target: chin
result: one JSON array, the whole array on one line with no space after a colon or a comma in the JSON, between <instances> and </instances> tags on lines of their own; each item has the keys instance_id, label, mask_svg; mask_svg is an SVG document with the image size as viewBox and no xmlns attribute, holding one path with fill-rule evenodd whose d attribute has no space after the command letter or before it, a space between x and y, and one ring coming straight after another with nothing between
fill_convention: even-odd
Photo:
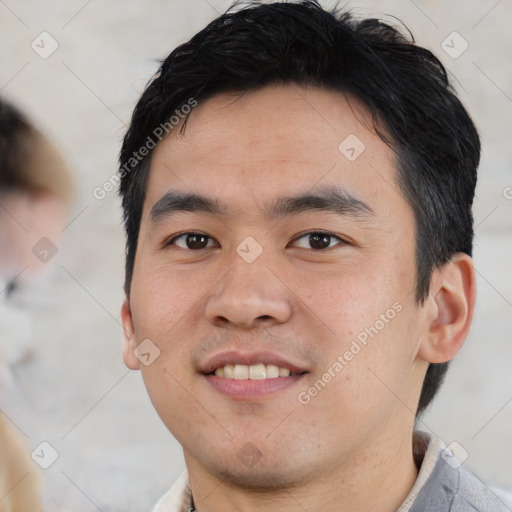
<instances>
[{"instance_id":1,"label":"chin","mask_svg":"<svg viewBox=\"0 0 512 512\"><path fill-rule=\"evenodd\" d=\"M223 460L217 457L209 469L211 473L215 474L218 478L225 482L247 490L257 492L290 489L301 485L313 477L312 465L303 463L303 465L309 468L307 471L301 468L297 460L290 459L288 454L281 455L274 453L272 459L264 460L264 455L254 463L240 461L238 456L236 460ZM281 461L275 460L278 456L282 457Z\"/></svg>"},{"instance_id":2,"label":"chin","mask_svg":"<svg viewBox=\"0 0 512 512\"><path fill-rule=\"evenodd\" d=\"M220 478L225 482L246 490L256 492L266 492L276 490L280 490L295 487L298 483L289 472L279 472L272 468L259 469L253 468L223 468L221 469L217 468L218 473Z\"/></svg>"}]
</instances>

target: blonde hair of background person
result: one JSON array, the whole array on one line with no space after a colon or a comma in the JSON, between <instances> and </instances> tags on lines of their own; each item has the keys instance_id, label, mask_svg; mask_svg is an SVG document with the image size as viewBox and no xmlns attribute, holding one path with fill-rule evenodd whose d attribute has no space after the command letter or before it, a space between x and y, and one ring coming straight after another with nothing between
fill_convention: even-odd
<instances>
[{"instance_id":1,"label":"blonde hair of background person","mask_svg":"<svg viewBox=\"0 0 512 512\"><path fill-rule=\"evenodd\" d=\"M0 512L35 512L41 510L40 489L40 483L35 464L30 458L26 447L18 436L8 424L4 416L0 413Z\"/></svg>"},{"instance_id":2,"label":"blonde hair of background person","mask_svg":"<svg viewBox=\"0 0 512 512\"><path fill-rule=\"evenodd\" d=\"M66 220L69 203L73 195L73 181L65 160L48 138L31 124L19 110L7 102L0 100L0 281L11 284L21 270L26 267L28 276L40 273L43 263L35 257L31 250L35 242L45 236L56 242ZM27 448L1 412L0 415L0 512L37 512L41 510L40 481L36 465L30 458ZM11 345L19 340L0 332L0 368L13 362ZM4 296L1 300L9 300ZM8 288L1 286L4 291Z\"/></svg>"}]
</instances>

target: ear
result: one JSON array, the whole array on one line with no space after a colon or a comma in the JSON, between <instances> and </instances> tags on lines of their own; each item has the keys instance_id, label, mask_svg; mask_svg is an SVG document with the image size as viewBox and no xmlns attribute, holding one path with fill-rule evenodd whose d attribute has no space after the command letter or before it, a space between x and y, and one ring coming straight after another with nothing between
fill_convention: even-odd
<instances>
[{"instance_id":1,"label":"ear","mask_svg":"<svg viewBox=\"0 0 512 512\"><path fill-rule=\"evenodd\" d=\"M123 343L123 360L125 364L129 369L136 370L140 369L139 360L134 356L134 351L137 346L134 329L131 310L128 297L126 297L121 308L121 317L122 321L124 338Z\"/></svg>"},{"instance_id":2,"label":"ear","mask_svg":"<svg viewBox=\"0 0 512 512\"><path fill-rule=\"evenodd\" d=\"M476 280L472 257L462 253L456 253L451 259L440 268L434 270L431 282L430 293L425 305L429 330L422 343L418 354L419 358L431 363L441 363L449 361L456 355L463 345L467 337L473 315L476 297Z\"/></svg>"}]
</instances>

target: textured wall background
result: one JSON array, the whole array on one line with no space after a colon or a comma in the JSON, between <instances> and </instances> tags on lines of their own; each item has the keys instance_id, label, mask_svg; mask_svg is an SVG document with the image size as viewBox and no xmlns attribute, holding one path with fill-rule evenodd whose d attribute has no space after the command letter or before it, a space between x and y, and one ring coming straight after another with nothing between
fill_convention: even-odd
<instances>
[{"instance_id":1,"label":"textured wall background","mask_svg":"<svg viewBox=\"0 0 512 512\"><path fill-rule=\"evenodd\" d=\"M157 66L157 62L179 43L184 41L230 4L223 0L158 1L86 0L0 0L0 93L24 107L65 152L73 168L79 189L71 222L67 228L48 277L23 288L18 300L31 315L33 359L3 373L2 408L33 450L42 440L50 443L60 456L44 473L47 510L141 512L150 508L184 468L180 447L161 424L146 395L139 373L127 371L120 359L121 335L118 312L122 301L123 238L119 202L114 191L98 201L92 192L115 172L119 143L138 95ZM480 129L483 142L483 155L475 211L475 258L478 274L479 296L473 330L464 349L451 368L442 394L419 427L437 433L447 444L455 440L470 454L467 463L487 482L512 488L512 339L512 213L511 130L512 103L511 0L479 0L444 2L437 0L346 1L346 6L357 14L395 15L407 24L418 40L439 55L451 72L458 91ZM57 43L57 49L49 56L44 55ZM31 48L33 40L43 57ZM2 339L0 345L14 341Z\"/></svg>"}]
</instances>

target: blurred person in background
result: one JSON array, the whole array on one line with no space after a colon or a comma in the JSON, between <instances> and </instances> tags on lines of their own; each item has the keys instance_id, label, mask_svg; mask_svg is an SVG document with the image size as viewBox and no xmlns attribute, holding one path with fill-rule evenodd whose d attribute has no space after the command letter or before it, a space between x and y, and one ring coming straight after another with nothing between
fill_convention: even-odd
<instances>
[{"instance_id":1,"label":"blurred person in background","mask_svg":"<svg viewBox=\"0 0 512 512\"><path fill-rule=\"evenodd\" d=\"M33 253L33 246L42 238L47 238L57 244L62 229L67 221L69 205L73 195L73 181L64 158L55 146L44 134L31 124L22 112L9 102L0 99L0 282L13 284L19 272L26 268L22 278L26 279L40 272L44 264L44 260Z\"/></svg>"},{"instance_id":2,"label":"blurred person in background","mask_svg":"<svg viewBox=\"0 0 512 512\"><path fill-rule=\"evenodd\" d=\"M13 385L9 368L21 363L31 356L30 345L33 341L29 314L13 300L17 287L34 279L45 271L46 256L59 241L60 234L67 221L70 202L73 196L73 180L63 156L46 136L34 126L20 110L0 97L0 377L0 394L9 393L9 386ZM41 508L39 477L35 463L31 460L26 447L7 418L0 411L0 512L39 512Z\"/></svg>"},{"instance_id":3,"label":"blurred person in background","mask_svg":"<svg viewBox=\"0 0 512 512\"><path fill-rule=\"evenodd\" d=\"M15 303L16 289L45 275L51 266L46 264L50 252L55 250L68 217L68 212L74 191L73 179L64 158L52 142L28 120L20 110L4 99L0 99L0 292L0 331L4 336L10 331L9 338L16 332L17 343L5 343L0 340L0 359L9 365L17 362L30 355L26 342L30 335L27 316Z\"/></svg>"}]
</instances>

